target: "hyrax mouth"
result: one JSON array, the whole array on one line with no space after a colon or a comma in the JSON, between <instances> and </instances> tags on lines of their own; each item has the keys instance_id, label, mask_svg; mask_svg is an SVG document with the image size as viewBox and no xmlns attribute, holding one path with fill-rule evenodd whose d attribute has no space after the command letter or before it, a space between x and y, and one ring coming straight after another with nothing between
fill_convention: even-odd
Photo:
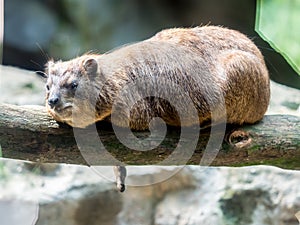
<instances>
[{"instance_id":1,"label":"hyrax mouth","mask_svg":"<svg viewBox=\"0 0 300 225\"><path fill-rule=\"evenodd\" d=\"M55 118L62 118L59 120L71 117L72 113L72 105L68 105L64 106L63 105L60 105L56 106L48 106L48 110L51 115Z\"/></svg>"},{"instance_id":2,"label":"hyrax mouth","mask_svg":"<svg viewBox=\"0 0 300 225\"><path fill-rule=\"evenodd\" d=\"M72 105L65 105L67 106L58 107L56 110L60 112L66 111L71 109L72 107Z\"/></svg>"}]
</instances>

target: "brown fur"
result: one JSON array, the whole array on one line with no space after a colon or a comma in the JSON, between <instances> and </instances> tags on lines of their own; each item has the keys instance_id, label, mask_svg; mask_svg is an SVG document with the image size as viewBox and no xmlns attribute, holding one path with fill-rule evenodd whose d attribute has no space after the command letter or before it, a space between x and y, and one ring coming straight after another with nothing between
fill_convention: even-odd
<instances>
[{"instance_id":1,"label":"brown fur","mask_svg":"<svg viewBox=\"0 0 300 225\"><path fill-rule=\"evenodd\" d=\"M101 55L85 55L66 62L48 62L48 82L49 90L46 97L47 100L55 94L59 97L59 104L53 108L46 104L49 112L55 119L77 127L84 127L100 120L106 119L113 113L112 122L119 126L129 126L133 129L144 130L149 128L149 123L153 117L160 117L165 120L167 124L175 126L187 126L209 122L221 122L226 119L227 123L240 124L257 122L262 118L268 106L270 93L268 72L262 55L254 43L244 35L234 30L213 26L206 26L202 27L170 29L164 30L147 40L120 48L111 52ZM185 99L190 99L197 113L197 118L194 117L188 101ZM128 103L132 98L135 103L130 109L130 118L128 118ZM71 90L72 81L79 85L75 90ZM137 92L131 93L134 87L140 87ZM171 103L162 96L170 96ZM153 91L159 95L153 96ZM118 100L119 96L125 97ZM177 106L172 105L175 101ZM178 95L175 90L179 90Z\"/></svg>"}]
</instances>

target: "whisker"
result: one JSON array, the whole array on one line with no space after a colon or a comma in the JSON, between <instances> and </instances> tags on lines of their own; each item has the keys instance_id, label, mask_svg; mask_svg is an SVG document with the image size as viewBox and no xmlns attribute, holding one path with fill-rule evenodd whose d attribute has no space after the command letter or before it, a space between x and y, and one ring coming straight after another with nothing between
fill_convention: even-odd
<instances>
[{"instance_id":1,"label":"whisker","mask_svg":"<svg viewBox=\"0 0 300 225\"><path fill-rule=\"evenodd\" d=\"M30 62L34 64L40 68L42 68L42 66L37 62L33 60L30 60Z\"/></svg>"},{"instance_id":2,"label":"whisker","mask_svg":"<svg viewBox=\"0 0 300 225\"><path fill-rule=\"evenodd\" d=\"M37 47L38 47L42 54L42 55L46 61L49 61L50 59L49 55L43 50L39 43L36 43Z\"/></svg>"}]
</instances>

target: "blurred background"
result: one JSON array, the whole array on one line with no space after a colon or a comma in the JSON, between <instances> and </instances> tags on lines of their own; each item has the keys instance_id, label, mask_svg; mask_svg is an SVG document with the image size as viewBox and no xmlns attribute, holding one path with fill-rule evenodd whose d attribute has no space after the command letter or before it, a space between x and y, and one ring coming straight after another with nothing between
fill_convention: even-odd
<instances>
[{"instance_id":1,"label":"blurred background","mask_svg":"<svg viewBox=\"0 0 300 225\"><path fill-rule=\"evenodd\" d=\"M275 51L265 42L259 36L254 30L255 20L256 0L229 0L225 1L217 0L111 0L25 0L6 0L4 6L4 31L3 64L15 66L31 70L43 70L45 64L49 58L66 60L80 55L89 51L103 53L123 44L142 40L148 38L163 29L173 27L188 27L207 24L220 25L239 30L252 38L262 51L264 55L273 80L293 87L300 88L300 78L280 54Z\"/></svg>"}]
</instances>

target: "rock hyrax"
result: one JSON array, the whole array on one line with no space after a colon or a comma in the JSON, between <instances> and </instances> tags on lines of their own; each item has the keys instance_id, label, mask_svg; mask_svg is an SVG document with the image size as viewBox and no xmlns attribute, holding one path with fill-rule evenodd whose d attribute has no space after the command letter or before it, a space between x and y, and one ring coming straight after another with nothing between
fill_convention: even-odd
<instances>
[{"instance_id":1,"label":"rock hyrax","mask_svg":"<svg viewBox=\"0 0 300 225\"><path fill-rule=\"evenodd\" d=\"M168 124L172 126L189 126L197 124L226 121L232 124L254 123L261 120L268 107L270 93L268 72L262 54L253 42L240 32L216 26L203 26L201 27L167 29L144 41L124 46L104 54L87 54L68 61L49 62L47 67L46 104L49 113L57 120L76 127L85 127L97 121L108 119L118 126L128 126L136 130L144 130L149 128L149 122L155 117L160 117ZM193 109L198 114L196 119L192 114Z\"/></svg>"}]
</instances>

